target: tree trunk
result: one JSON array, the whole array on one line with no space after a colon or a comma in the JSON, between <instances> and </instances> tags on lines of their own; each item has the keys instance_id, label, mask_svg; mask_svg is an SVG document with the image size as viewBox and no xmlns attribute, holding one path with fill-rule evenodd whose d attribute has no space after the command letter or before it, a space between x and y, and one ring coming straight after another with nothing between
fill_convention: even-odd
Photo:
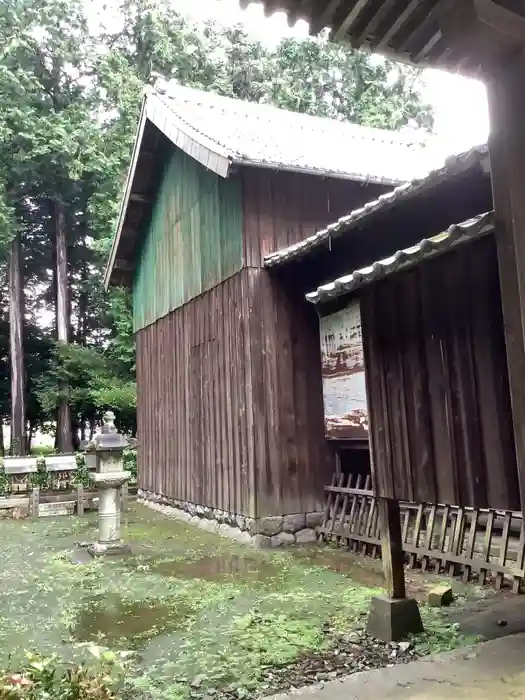
<instances>
[{"instance_id":1,"label":"tree trunk","mask_svg":"<svg viewBox=\"0 0 525 700\"><path fill-rule=\"evenodd\" d=\"M87 284L88 274L87 262L83 262L81 270L80 287L78 302L78 323L76 337L77 343L83 346L86 345L86 333L88 305L88 291L86 287Z\"/></svg>"},{"instance_id":2,"label":"tree trunk","mask_svg":"<svg viewBox=\"0 0 525 700\"><path fill-rule=\"evenodd\" d=\"M32 445L35 432L35 425L30 420L29 427L29 432L27 442L27 451L29 455L31 452Z\"/></svg>"},{"instance_id":3,"label":"tree trunk","mask_svg":"<svg viewBox=\"0 0 525 700\"><path fill-rule=\"evenodd\" d=\"M4 428L3 423L4 422L0 421L0 456L4 456L5 455L4 434Z\"/></svg>"},{"instance_id":4,"label":"tree trunk","mask_svg":"<svg viewBox=\"0 0 525 700\"><path fill-rule=\"evenodd\" d=\"M57 337L59 345L68 343L69 317L68 292L67 257L66 234L66 220L63 202L55 202L56 265L56 317ZM57 416L57 424L56 445L59 453L69 453L73 452L71 428L71 413L68 398L68 385L67 380L61 380L59 384L59 392Z\"/></svg>"},{"instance_id":5,"label":"tree trunk","mask_svg":"<svg viewBox=\"0 0 525 700\"><path fill-rule=\"evenodd\" d=\"M11 451L13 455L26 455L25 386L23 344L23 308L20 234L18 232L11 243L9 275L9 313L10 347L11 393Z\"/></svg>"}]
</instances>

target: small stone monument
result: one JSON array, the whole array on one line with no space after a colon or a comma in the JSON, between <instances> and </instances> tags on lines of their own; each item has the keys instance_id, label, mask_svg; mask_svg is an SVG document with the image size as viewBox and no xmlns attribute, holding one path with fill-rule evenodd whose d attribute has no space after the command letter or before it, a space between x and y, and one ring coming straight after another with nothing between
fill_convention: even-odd
<instances>
[{"instance_id":1,"label":"small stone monument","mask_svg":"<svg viewBox=\"0 0 525 700\"><path fill-rule=\"evenodd\" d=\"M87 452L96 454L96 471L90 474L90 478L96 485L99 495L98 523L99 527L98 541L89 547L88 551L94 556L130 553L130 548L122 542L120 530L120 516L121 508L120 489L129 479L130 473L123 470L123 451L128 445L127 439L118 433L114 424L115 416L113 412L109 411L103 415L104 424L99 434L95 435L92 441L85 446Z\"/></svg>"}]
</instances>

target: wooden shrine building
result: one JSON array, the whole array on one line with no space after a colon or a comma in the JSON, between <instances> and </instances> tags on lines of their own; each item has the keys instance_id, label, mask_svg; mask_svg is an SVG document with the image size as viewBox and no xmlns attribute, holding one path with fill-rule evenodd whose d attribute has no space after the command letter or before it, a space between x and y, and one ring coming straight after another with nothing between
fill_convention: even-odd
<instances>
[{"instance_id":1,"label":"wooden shrine building","mask_svg":"<svg viewBox=\"0 0 525 700\"><path fill-rule=\"evenodd\" d=\"M457 503L450 555L451 565L462 564L467 579L477 551L477 568L484 578L487 569L493 569L500 585L504 574L513 577L516 591L523 577L525 542L525 392L525 149L525 5L519 0L309 0L262 0L267 11L285 10L291 22L305 18L314 34L329 26L331 38L415 64L454 70L482 78L487 85L490 120L489 150L494 214L467 222L434 237L422 226L419 244L409 249L392 249L387 259L360 270L352 266L308 297L321 305L357 293L363 313L363 336L366 359L375 484L383 519L381 530L383 557L393 598L404 594L401 552L422 553L423 563L431 556L432 532L436 515L435 503L428 512L423 547L417 547L425 506L421 501L417 507L414 541L409 542L399 526L399 503L404 498L434 499L453 490L474 503L482 496L501 499L504 508L499 515L490 509L483 515L487 533L484 544L478 552L477 530L480 514L474 507L467 524L464 514L469 502ZM447 481L422 479L423 465L448 465ZM513 563L505 569L509 536L516 515L518 540ZM493 561L491 543L496 517L501 517L497 560ZM482 319L472 289L488 304ZM475 338L484 339L488 356L481 360ZM441 505L441 522L448 528L449 504ZM497 414L490 421L485 410L490 399ZM484 274L468 272L473 260L478 261ZM395 329L380 302L400 321ZM437 409L433 399L436 392L446 405ZM443 304L433 307L439 284ZM410 330L403 321L405 312L414 321ZM490 364L490 372L479 374L483 361ZM486 463L491 463L497 474L483 471ZM434 308L432 319L421 311ZM463 370L452 369L451 357ZM460 467L453 478L451 471L455 463Z\"/></svg>"},{"instance_id":2,"label":"wooden shrine building","mask_svg":"<svg viewBox=\"0 0 525 700\"><path fill-rule=\"evenodd\" d=\"M324 502L323 488L333 471L334 453L324 436L318 317L292 273L286 280L266 267L267 256L317 235L329 223L415 177L424 177L439 156L411 133L397 134L248 103L170 84L145 95L134 153L105 283L132 286L137 352L139 462L139 487L144 498L177 507L207 522L218 520L224 528L240 530L243 537L259 536L261 543L294 541L296 531L304 539L312 536ZM453 188L442 182L442 195L450 194L450 213L467 216L491 190L482 163L486 153L458 163L452 180L466 180L463 198L451 194ZM365 256L387 253L384 248L373 247Z\"/></svg>"}]
</instances>

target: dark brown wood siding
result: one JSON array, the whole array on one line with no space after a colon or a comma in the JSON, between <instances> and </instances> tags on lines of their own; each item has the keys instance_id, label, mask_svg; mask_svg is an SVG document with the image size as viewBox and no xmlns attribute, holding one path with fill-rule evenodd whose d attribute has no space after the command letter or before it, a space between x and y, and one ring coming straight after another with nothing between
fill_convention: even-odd
<instances>
[{"instance_id":1,"label":"dark brown wood siding","mask_svg":"<svg viewBox=\"0 0 525 700\"><path fill-rule=\"evenodd\" d=\"M323 486L330 478L334 465L334 455L324 436L324 430L318 318L315 308L305 302L303 295L298 293L292 281L286 282L273 279L266 270L253 268L249 270L250 302L250 324L254 419L256 450L257 510L259 516L275 514L310 512L321 509L323 501Z\"/></svg>"},{"instance_id":2,"label":"dark brown wood siding","mask_svg":"<svg viewBox=\"0 0 525 700\"><path fill-rule=\"evenodd\" d=\"M489 236L368 287L361 292L362 317L374 467L375 487L378 495L414 501L438 502L466 506L519 509L519 498L497 264L494 238Z\"/></svg>"},{"instance_id":3,"label":"dark brown wood siding","mask_svg":"<svg viewBox=\"0 0 525 700\"><path fill-rule=\"evenodd\" d=\"M324 439L318 321L315 309L291 288L273 284L265 269L246 268L236 275L137 333L139 472L140 488L174 499L200 504L254 517L276 514L309 512L322 508L323 486L333 469L333 456Z\"/></svg>"},{"instance_id":4,"label":"dark brown wood siding","mask_svg":"<svg viewBox=\"0 0 525 700\"><path fill-rule=\"evenodd\" d=\"M331 478L335 459L332 446L325 440L318 317L315 309L305 301L303 288L292 275L275 274L262 268L265 255L306 238L344 214L379 195L385 188L376 185L298 174L245 168L242 172L243 194L245 263L249 269L250 299L250 327L256 450L257 512L259 516L315 511L322 508L324 484Z\"/></svg>"},{"instance_id":5,"label":"dark brown wood siding","mask_svg":"<svg viewBox=\"0 0 525 700\"><path fill-rule=\"evenodd\" d=\"M246 266L261 267L266 255L304 239L361 205L374 199L389 188L376 185L346 180L325 178L298 173L279 172L263 169L245 168L241 171L245 225L244 230L244 256Z\"/></svg>"},{"instance_id":6,"label":"dark brown wood siding","mask_svg":"<svg viewBox=\"0 0 525 700\"><path fill-rule=\"evenodd\" d=\"M139 444L139 487L175 499L211 506L233 513L255 516L254 448L249 330L246 320L248 312L248 274L245 270L137 333L138 428Z\"/></svg>"}]
</instances>

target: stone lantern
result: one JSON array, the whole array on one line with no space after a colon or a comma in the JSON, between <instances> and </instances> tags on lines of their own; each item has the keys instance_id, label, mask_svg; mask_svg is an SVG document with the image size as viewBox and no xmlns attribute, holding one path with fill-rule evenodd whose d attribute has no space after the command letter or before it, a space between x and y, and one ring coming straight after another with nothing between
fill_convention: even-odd
<instances>
[{"instance_id":1,"label":"stone lantern","mask_svg":"<svg viewBox=\"0 0 525 700\"><path fill-rule=\"evenodd\" d=\"M123 469L123 453L128 444L127 438L118 433L114 424L115 416L113 412L109 411L103 415L104 424L99 434L95 435L92 441L86 445L86 451L96 457L96 471L89 475L90 479L95 483L99 496L98 521L99 529L97 542L89 547L89 552L94 556L129 553L130 548L122 542L120 530L120 514L121 508L120 489L129 479L130 473Z\"/></svg>"}]
</instances>

